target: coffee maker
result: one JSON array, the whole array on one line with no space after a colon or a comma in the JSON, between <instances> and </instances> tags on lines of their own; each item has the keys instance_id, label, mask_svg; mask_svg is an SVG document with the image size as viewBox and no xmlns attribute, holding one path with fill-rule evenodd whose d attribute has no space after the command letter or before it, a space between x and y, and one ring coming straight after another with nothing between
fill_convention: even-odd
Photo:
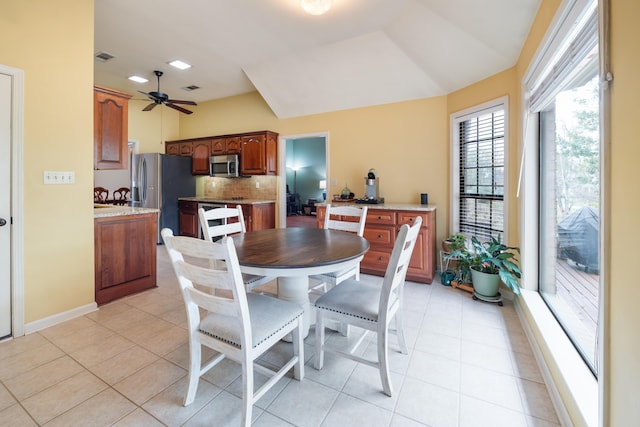
<instances>
[{"instance_id":1,"label":"coffee maker","mask_svg":"<svg viewBox=\"0 0 640 427\"><path fill-rule=\"evenodd\" d=\"M379 181L376 170L372 168L368 171L367 176L363 179L365 180L364 191L364 197L360 199L356 199L356 203L366 203L375 204L384 203L384 198L379 197Z\"/></svg>"}]
</instances>

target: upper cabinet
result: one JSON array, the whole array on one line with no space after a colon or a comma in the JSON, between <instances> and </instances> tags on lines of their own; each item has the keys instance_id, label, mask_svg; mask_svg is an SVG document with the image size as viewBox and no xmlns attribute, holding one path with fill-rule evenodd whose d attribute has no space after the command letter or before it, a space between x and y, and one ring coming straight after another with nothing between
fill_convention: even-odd
<instances>
[{"instance_id":1,"label":"upper cabinet","mask_svg":"<svg viewBox=\"0 0 640 427\"><path fill-rule=\"evenodd\" d=\"M98 86L94 86L94 169L126 169L128 160L128 100L132 97L129 94Z\"/></svg>"},{"instance_id":2,"label":"upper cabinet","mask_svg":"<svg viewBox=\"0 0 640 427\"><path fill-rule=\"evenodd\" d=\"M277 134L269 131L265 131L252 134L247 134L241 137L241 155L240 160L241 166L240 170L242 175L277 175Z\"/></svg>"},{"instance_id":3,"label":"upper cabinet","mask_svg":"<svg viewBox=\"0 0 640 427\"><path fill-rule=\"evenodd\" d=\"M165 145L166 154L186 156L192 157L193 175L209 175L209 157L215 155L240 154L240 175L277 175L277 142L278 134L270 131L261 131L239 134L206 137L174 141L167 141Z\"/></svg>"}]
</instances>

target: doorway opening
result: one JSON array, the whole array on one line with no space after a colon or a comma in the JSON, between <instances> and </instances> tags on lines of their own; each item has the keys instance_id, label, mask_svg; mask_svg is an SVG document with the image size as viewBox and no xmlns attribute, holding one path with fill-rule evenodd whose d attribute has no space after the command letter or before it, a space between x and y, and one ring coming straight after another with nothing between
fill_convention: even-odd
<instances>
[{"instance_id":1,"label":"doorway opening","mask_svg":"<svg viewBox=\"0 0 640 427\"><path fill-rule=\"evenodd\" d=\"M315 218L316 204L326 201L326 188L328 180L328 168L327 164L328 152L328 132L317 133L297 135L281 136L280 141L280 162L279 167L281 171L280 190L280 227L297 226L316 226Z\"/></svg>"}]
</instances>

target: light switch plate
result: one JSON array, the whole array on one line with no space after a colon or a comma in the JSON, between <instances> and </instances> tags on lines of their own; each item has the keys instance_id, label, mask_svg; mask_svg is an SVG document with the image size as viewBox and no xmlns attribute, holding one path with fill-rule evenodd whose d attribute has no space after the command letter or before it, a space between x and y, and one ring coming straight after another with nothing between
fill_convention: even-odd
<instances>
[{"instance_id":1,"label":"light switch plate","mask_svg":"<svg viewBox=\"0 0 640 427\"><path fill-rule=\"evenodd\" d=\"M75 184L75 172L71 171L44 171L44 184L50 185L65 184Z\"/></svg>"}]
</instances>

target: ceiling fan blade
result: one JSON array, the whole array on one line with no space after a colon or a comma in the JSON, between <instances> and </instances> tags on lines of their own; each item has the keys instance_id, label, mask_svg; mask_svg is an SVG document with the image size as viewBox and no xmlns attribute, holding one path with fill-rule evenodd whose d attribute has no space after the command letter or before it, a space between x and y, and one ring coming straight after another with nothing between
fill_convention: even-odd
<instances>
[{"instance_id":1,"label":"ceiling fan blade","mask_svg":"<svg viewBox=\"0 0 640 427\"><path fill-rule=\"evenodd\" d=\"M181 104L197 106L197 103L193 101L178 100L170 99L166 102L170 102L176 104Z\"/></svg>"},{"instance_id":2,"label":"ceiling fan blade","mask_svg":"<svg viewBox=\"0 0 640 427\"><path fill-rule=\"evenodd\" d=\"M154 102L150 104L145 107L142 111L149 111L153 109L157 104L158 106L158 104Z\"/></svg>"},{"instance_id":3,"label":"ceiling fan blade","mask_svg":"<svg viewBox=\"0 0 640 427\"><path fill-rule=\"evenodd\" d=\"M186 114L192 114L193 112L179 106L175 105L170 102L168 102L164 104L168 107L176 110Z\"/></svg>"}]
</instances>

